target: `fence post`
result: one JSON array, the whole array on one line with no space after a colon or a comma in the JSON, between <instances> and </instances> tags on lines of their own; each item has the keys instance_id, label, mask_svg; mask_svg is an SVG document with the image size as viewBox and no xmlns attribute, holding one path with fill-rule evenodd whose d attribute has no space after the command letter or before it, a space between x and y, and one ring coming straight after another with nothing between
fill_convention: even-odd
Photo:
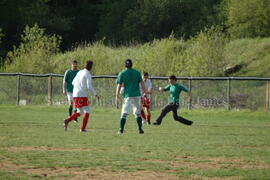
<instances>
[{"instance_id":1,"label":"fence post","mask_svg":"<svg viewBox=\"0 0 270 180\"><path fill-rule=\"evenodd\" d=\"M229 78L227 81L227 109L230 110L231 109L230 104L230 97L231 91L230 93L231 89L231 83Z\"/></svg>"},{"instance_id":2,"label":"fence post","mask_svg":"<svg viewBox=\"0 0 270 180\"><path fill-rule=\"evenodd\" d=\"M52 78L51 74L48 78L48 104L49 106L52 105Z\"/></svg>"},{"instance_id":3,"label":"fence post","mask_svg":"<svg viewBox=\"0 0 270 180\"><path fill-rule=\"evenodd\" d=\"M20 99L20 87L21 75L22 74L18 73L17 78L17 92L16 105L19 105Z\"/></svg>"},{"instance_id":4,"label":"fence post","mask_svg":"<svg viewBox=\"0 0 270 180\"><path fill-rule=\"evenodd\" d=\"M269 110L269 81L266 81L266 109L265 109L267 113Z\"/></svg>"},{"instance_id":5,"label":"fence post","mask_svg":"<svg viewBox=\"0 0 270 180\"><path fill-rule=\"evenodd\" d=\"M192 81L193 80L189 79L189 84L188 82L189 88L189 92L190 90L189 95L188 108L188 110L191 110L192 106Z\"/></svg>"}]
</instances>

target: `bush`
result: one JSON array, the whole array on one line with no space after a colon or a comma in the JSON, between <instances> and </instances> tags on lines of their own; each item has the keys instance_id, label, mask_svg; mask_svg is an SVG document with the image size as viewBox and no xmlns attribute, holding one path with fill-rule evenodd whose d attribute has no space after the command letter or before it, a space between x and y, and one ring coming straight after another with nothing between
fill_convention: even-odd
<instances>
[{"instance_id":1,"label":"bush","mask_svg":"<svg viewBox=\"0 0 270 180\"><path fill-rule=\"evenodd\" d=\"M228 39L221 31L218 27L212 27L207 29L203 32L198 33L195 37L191 38L188 42L188 47L185 52L185 56L187 60L187 65L189 76L222 76L227 63L224 57L224 50L227 43Z\"/></svg>"},{"instance_id":2,"label":"bush","mask_svg":"<svg viewBox=\"0 0 270 180\"><path fill-rule=\"evenodd\" d=\"M26 26L23 34L21 37L21 42L18 48L15 47L13 51L8 53L7 60L6 71L11 72L19 72L40 73L46 73L50 72L54 68L54 64L53 60L50 56L59 52L59 48L61 41L61 37L56 35L46 35L44 29L40 28L36 24L32 27Z\"/></svg>"}]
</instances>

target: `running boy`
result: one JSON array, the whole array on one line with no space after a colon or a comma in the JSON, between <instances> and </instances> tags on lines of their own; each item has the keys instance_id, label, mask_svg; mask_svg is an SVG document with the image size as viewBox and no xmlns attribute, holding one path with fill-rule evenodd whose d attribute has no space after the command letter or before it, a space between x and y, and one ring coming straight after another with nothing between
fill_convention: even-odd
<instances>
[{"instance_id":1,"label":"running boy","mask_svg":"<svg viewBox=\"0 0 270 180\"><path fill-rule=\"evenodd\" d=\"M92 92L95 97L99 98L96 93L92 85L92 77L90 73L91 68L92 70L93 62L91 61L87 61L84 69L78 72L72 83L74 87L73 94L76 109L78 110L68 118L64 120L64 124L65 130L67 130L68 124L71 121L78 117L83 113L84 113L83 123L81 127L80 132L87 132L86 128L88 121L90 113L90 107L88 99L87 94L88 91Z\"/></svg>"},{"instance_id":2,"label":"running boy","mask_svg":"<svg viewBox=\"0 0 270 180\"><path fill-rule=\"evenodd\" d=\"M170 100L169 104L168 104L162 108L160 113L157 119L155 120L157 121L152 124L156 125L160 125L162 121L162 120L166 115L168 112L172 111L174 120L182 123L187 125L191 125L193 122L186 119L182 117L177 115L177 110L179 107L179 98L181 91L189 92L189 89L185 87L179 83L177 83L177 79L176 76L172 75L169 78L169 82L170 84L163 88L161 87L159 87L160 92L161 91L170 91Z\"/></svg>"}]
</instances>

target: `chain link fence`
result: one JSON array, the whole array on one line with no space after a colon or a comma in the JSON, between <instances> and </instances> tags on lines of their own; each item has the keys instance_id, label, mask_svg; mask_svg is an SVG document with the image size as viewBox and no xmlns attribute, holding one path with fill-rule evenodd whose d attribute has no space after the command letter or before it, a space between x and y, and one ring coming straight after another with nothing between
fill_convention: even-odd
<instances>
[{"instance_id":1,"label":"chain link fence","mask_svg":"<svg viewBox=\"0 0 270 180\"><path fill-rule=\"evenodd\" d=\"M269 111L269 84L270 78L240 77L178 77L178 82L191 89L191 95L189 96L186 92L181 93L181 100L180 104L181 108L192 109L214 108L233 109L248 109L254 111ZM62 87L63 75L59 74L37 74L15 73L0 73L0 104L13 105L11 104L24 105L64 105L68 104L67 97L62 92ZM99 75L101 76L93 76L93 85L101 99L97 100L89 94L90 99L92 106L109 107L116 107L115 102L115 90L116 85L115 81L117 76ZM159 92L157 87L165 87L168 83L167 77L150 77L153 85L153 91L151 97L151 101L152 109L158 109L168 103L169 92Z\"/></svg>"}]
</instances>

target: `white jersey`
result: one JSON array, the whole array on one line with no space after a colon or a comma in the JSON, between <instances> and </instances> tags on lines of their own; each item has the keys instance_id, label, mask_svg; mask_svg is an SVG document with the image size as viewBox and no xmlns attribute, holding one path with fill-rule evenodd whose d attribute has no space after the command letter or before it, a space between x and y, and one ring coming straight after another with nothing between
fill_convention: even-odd
<instances>
[{"instance_id":1,"label":"white jersey","mask_svg":"<svg viewBox=\"0 0 270 180\"><path fill-rule=\"evenodd\" d=\"M151 92L152 88L152 84L150 79L146 79L148 80L144 81L145 86L146 90ZM141 94L143 95L141 86L140 85ZM147 98L150 98L150 94L147 94Z\"/></svg>"},{"instance_id":2,"label":"white jersey","mask_svg":"<svg viewBox=\"0 0 270 180\"><path fill-rule=\"evenodd\" d=\"M90 73L87 69L83 69L78 72L72 83L73 85L73 97L87 97L87 92L89 92L90 90L95 97L96 93L92 85L92 77Z\"/></svg>"}]
</instances>

